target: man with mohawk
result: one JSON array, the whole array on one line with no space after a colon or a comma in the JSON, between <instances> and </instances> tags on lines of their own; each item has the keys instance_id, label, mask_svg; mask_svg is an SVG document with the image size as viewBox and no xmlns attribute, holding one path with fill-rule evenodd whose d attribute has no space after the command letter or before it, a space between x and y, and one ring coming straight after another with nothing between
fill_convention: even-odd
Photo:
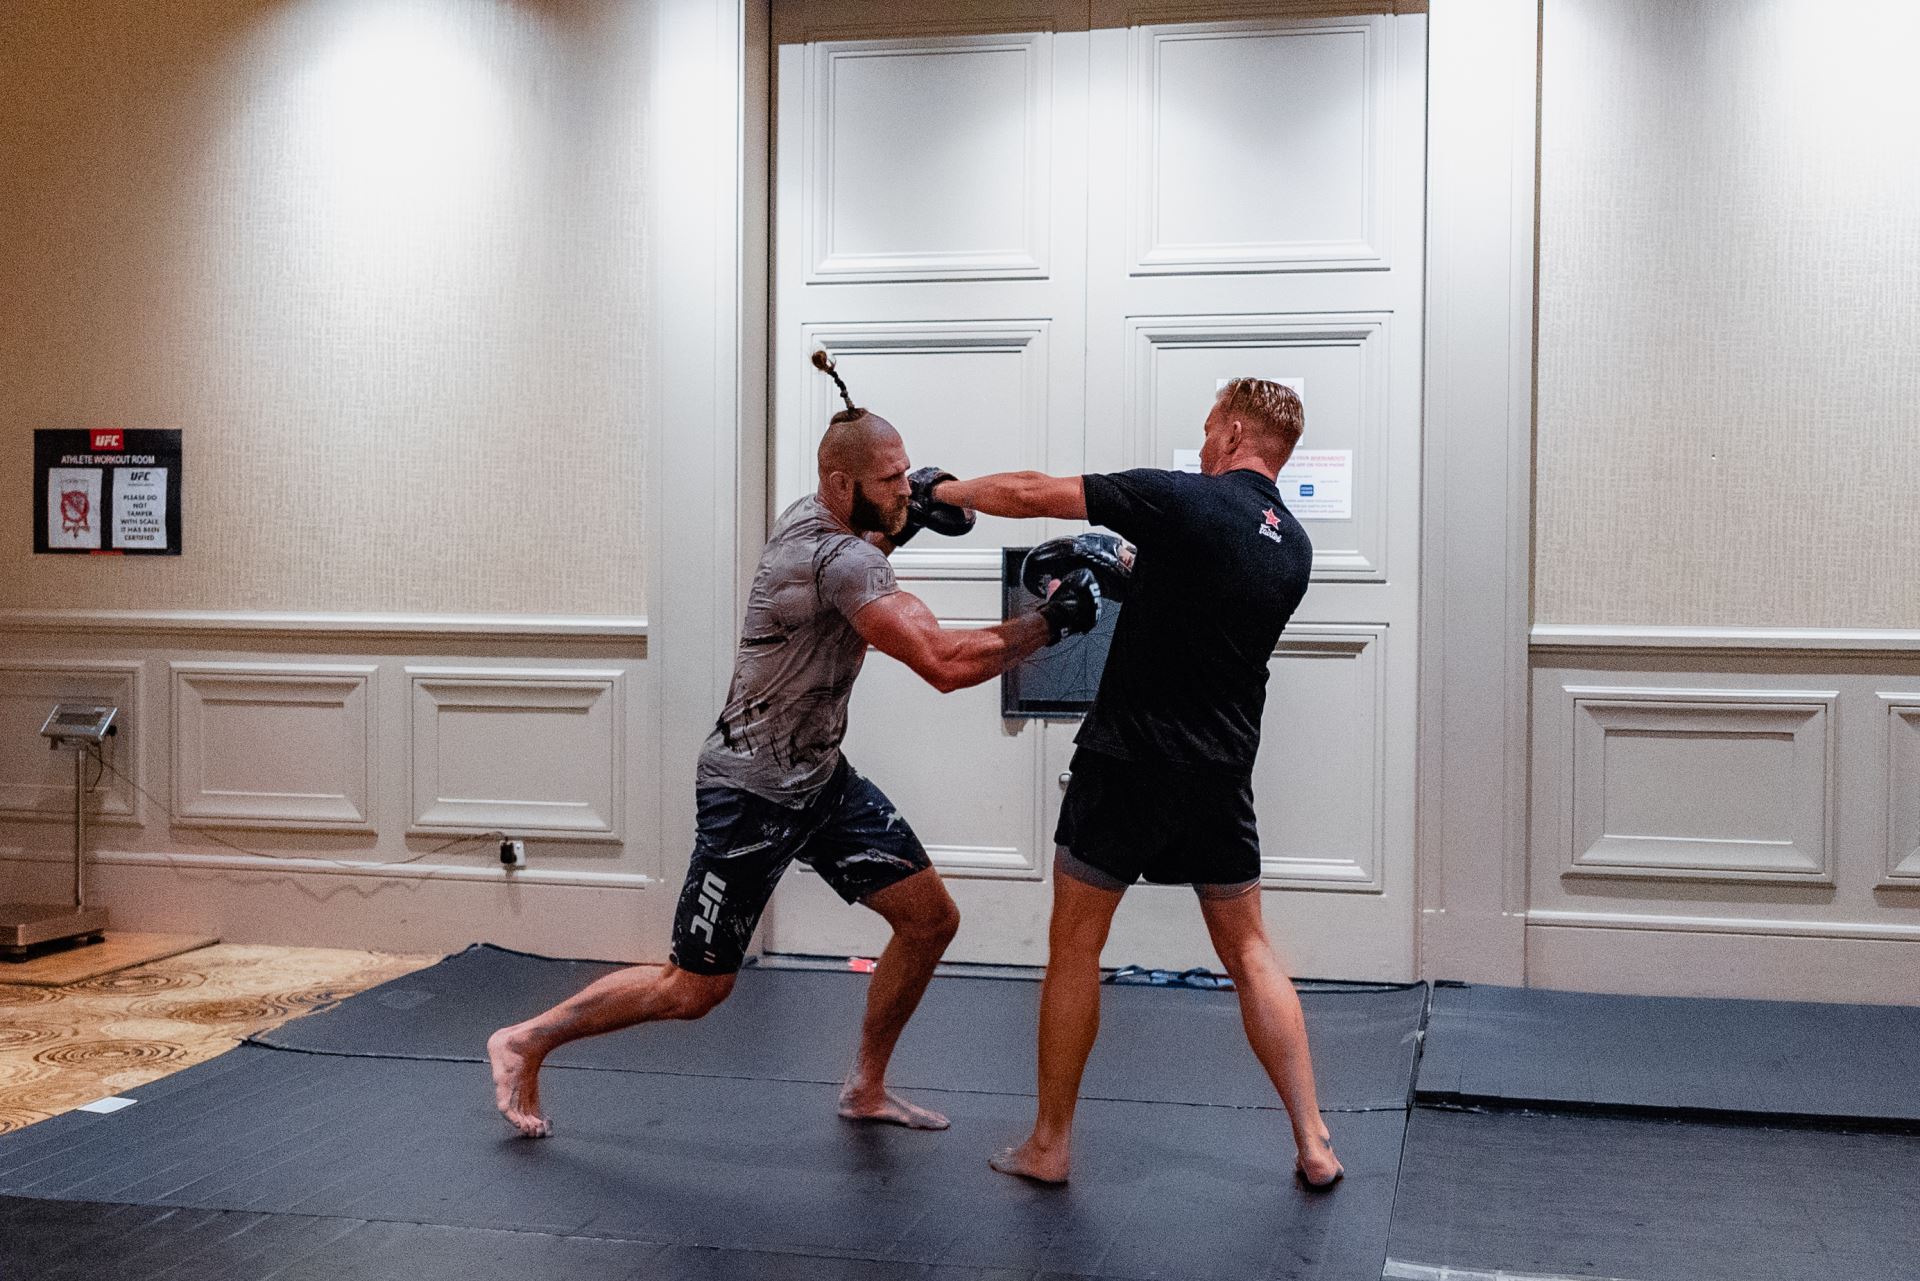
<instances>
[{"instance_id":1,"label":"man with mohawk","mask_svg":"<svg viewBox=\"0 0 1920 1281\"><path fill-rule=\"evenodd\" d=\"M982 683L1064 636L1090 631L1098 620L1101 593L1090 570L1069 571L1036 612L984 629L946 630L922 601L899 588L887 555L924 527L956 537L973 526L972 512L931 498L933 484L953 478L933 467L912 471L900 434L882 417L857 406L824 351L813 362L833 379L847 408L834 414L818 446L818 489L785 509L773 526L752 585L728 699L699 757L696 778L697 836L675 919L671 960L664 968L634 967L608 975L548 1011L494 1033L487 1043L498 1109L523 1136L550 1134L537 1089L541 1063L560 1044L656 1020L701 1018L728 997L758 921L780 877L795 857L807 863L844 899L878 912L894 930L871 980L856 1058L838 1100L843 1118L943 1130L948 1120L889 1091L884 1076L895 1044L957 928L960 914L917 837L877 786L854 770L841 753L849 698L869 645L899 660L943 693Z\"/></svg>"}]
</instances>

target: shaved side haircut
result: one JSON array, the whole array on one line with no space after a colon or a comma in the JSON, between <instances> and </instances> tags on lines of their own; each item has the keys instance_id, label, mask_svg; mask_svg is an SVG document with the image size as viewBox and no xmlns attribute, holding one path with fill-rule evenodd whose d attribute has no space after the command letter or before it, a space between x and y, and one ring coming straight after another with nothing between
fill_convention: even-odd
<instances>
[{"instance_id":1,"label":"shaved side haircut","mask_svg":"<svg viewBox=\"0 0 1920 1281\"><path fill-rule=\"evenodd\" d=\"M876 448L898 438L897 430L885 419L862 409L842 411L833 415L827 430L823 435L817 453L818 470L822 477L836 470L857 478L861 474Z\"/></svg>"},{"instance_id":2,"label":"shaved side haircut","mask_svg":"<svg viewBox=\"0 0 1920 1281\"><path fill-rule=\"evenodd\" d=\"M1237 378L1220 391L1218 402L1229 416L1239 418L1248 428L1260 453L1276 464L1283 464L1301 438L1304 430L1304 411L1302 403L1294 391L1280 383L1254 378Z\"/></svg>"}]
</instances>

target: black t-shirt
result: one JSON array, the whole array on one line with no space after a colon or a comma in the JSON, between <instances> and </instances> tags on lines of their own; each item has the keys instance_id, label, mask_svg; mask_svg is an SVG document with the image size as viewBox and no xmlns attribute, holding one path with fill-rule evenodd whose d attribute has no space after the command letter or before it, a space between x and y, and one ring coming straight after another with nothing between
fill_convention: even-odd
<instances>
[{"instance_id":1,"label":"black t-shirt","mask_svg":"<svg viewBox=\"0 0 1920 1281\"><path fill-rule=\"evenodd\" d=\"M1256 471L1236 470L1217 476L1149 469L1083 477L1088 520L1120 533L1138 548L1127 599L1121 611L1097 696L1076 740L1083 747L1126 759L1248 774L1257 752L1269 662L1281 633L1307 591L1312 561L1311 543L1299 522L1287 510L1274 483Z\"/></svg>"}]
</instances>

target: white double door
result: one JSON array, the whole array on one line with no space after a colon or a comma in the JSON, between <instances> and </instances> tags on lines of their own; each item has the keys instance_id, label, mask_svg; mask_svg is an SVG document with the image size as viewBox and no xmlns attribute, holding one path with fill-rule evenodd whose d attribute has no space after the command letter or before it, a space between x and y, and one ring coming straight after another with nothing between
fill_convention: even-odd
<instances>
[{"instance_id":1,"label":"white double door","mask_svg":"<svg viewBox=\"0 0 1920 1281\"><path fill-rule=\"evenodd\" d=\"M814 487L813 452L837 397L807 360L816 346L832 352L857 401L897 424L913 459L963 476L1029 467L1064 475L1171 464L1201 443L1201 425L1222 379L1245 375L1298 381L1322 475L1304 523L1316 546L1314 585L1274 655L1255 787L1265 863L1263 904L1278 945L1297 973L1402 979L1412 973L1425 18L1417 16L1292 20L1249 6L1243 15L1199 24L1130 25L1082 5L1061 4L1049 23L967 24L950 5L896 6L885 30L858 27L854 5L775 5L774 509ZM853 698L847 756L892 796L925 843L964 912L950 959L1014 964L1044 961L1054 826L1077 723L1001 719L999 683L941 696L892 659L871 653ZM1066 525L985 518L963 539L923 536L893 558L901 579L950 627L998 621L1001 549L1064 533ZM761 941L773 953L873 954L887 935L874 914L841 904L813 873L797 869L779 889ZM1139 886L1117 915L1106 961L1171 966L1215 963L1190 890Z\"/></svg>"}]
</instances>

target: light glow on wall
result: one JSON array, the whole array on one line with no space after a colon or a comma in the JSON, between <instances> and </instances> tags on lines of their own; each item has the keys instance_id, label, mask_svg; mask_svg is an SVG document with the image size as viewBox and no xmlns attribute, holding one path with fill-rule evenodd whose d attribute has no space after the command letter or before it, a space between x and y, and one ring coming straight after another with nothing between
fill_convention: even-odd
<instances>
[{"instance_id":1,"label":"light glow on wall","mask_svg":"<svg viewBox=\"0 0 1920 1281\"><path fill-rule=\"evenodd\" d=\"M1787 92L1777 101L1792 113L1800 127L1830 129L1839 145L1855 145L1899 135L1909 149L1904 163L1911 168L1912 131L1920 124L1920 92L1916 91L1912 68L1913 50L1920 37L1920 7L1911 0L1857 0L1841 8L1821 0L1784 0L1772 20L1761 27L1777 41L1772 57L1756 60L1764 70L1777 72Z\"/></svg>"},{"instance_id":2,"label":"light glow on wall","mask_svg":"<svg viewBox=\"0 0 1920 1281\"><path fill-rule=\"evenodd\" d=\"M343 236L397 251L444 251L468 241L513 177L513 122L508 99L480 52L472 47L472 27L441 10L390 4L364 6L322 52L299 84L295 119L307 126L316 199Z\"/></svg>"}]
</instances>

